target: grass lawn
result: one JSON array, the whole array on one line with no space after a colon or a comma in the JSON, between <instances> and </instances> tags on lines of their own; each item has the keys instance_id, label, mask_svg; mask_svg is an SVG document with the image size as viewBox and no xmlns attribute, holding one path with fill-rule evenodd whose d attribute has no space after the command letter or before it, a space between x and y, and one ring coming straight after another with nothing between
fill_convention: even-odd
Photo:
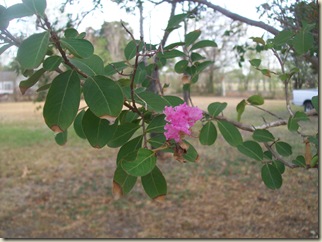
<instances>
[{"instance_id":1,"label":"grass lawn","mask_svg":"<svg viewBox=\"0 0 322 242\"><path fill-rule=\"evenodd\" d=\"M67 144L61 147L55 143L53 133L44 123L41 111L41 104L27 103L0 103L0 237L5 238L317 238L319 233L318 210L319 200L318 193L319 187L317 169L287 169L283 175L283 184L281 189L272 191L266 188L260 177L261 164L246 157L228 145L220 135L214 145L208 147L199 144L194 138L188 140L195 145L200 157L198 163L181 164L169 156L158 160L158 165L168 181L168 194L163 203L151 201L144 192L139 180L133 190L126 196L116 201L112 195L112 182L117 150L108 148L94 149L84 140L79 139L71 127ZM237 119L236 106L241 99L199 97L193 99L195 105L206 110L209 103L217 101L227 102L228 106L224 113L228 118ZM304 152L304 145L297 135L291 133L284 127L269 129L276 136L294 145L292 158ZM268 123L273 117L252 107L247 107L241 121L255 126L263 123L263 117ZM278 100L266 100L264 106L283 118L287 118L284 101ZM313 134L317 130L318 122L317 117L311 117L311 122L301 124ZM250 139L250 133L243 131L244 140ZM295 111L303 108L293 106Z\"/></svg>"}]
</instances>

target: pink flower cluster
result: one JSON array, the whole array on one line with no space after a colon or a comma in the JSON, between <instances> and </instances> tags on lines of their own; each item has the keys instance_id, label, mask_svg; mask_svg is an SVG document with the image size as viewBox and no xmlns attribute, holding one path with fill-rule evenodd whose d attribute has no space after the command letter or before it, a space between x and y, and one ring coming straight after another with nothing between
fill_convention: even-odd
<instances>
[{"instance_id":1,"label":"pink flower cluster","mask_svg":"<svg viewBox=\"0 0 322 242\"><path fill-rule=\"evenodd\" d=\"M197 121L201 119L202 117L202 110L201 110L197 107L191 107L184 103L175 107L165 107L164 112L162 112L166 115L165 119L168 123L165 125L164 129L166 130L164 134L167 140L173 139L177 142L180 142L183 136L186 135L191 135L191 128L195 123Z\"/></svg>"}]
</instances>

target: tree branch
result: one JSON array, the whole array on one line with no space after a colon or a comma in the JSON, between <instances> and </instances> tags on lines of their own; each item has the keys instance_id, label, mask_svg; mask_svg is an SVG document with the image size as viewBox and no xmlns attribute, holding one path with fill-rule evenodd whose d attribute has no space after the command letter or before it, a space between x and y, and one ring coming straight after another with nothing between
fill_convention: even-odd
<instances>
[{"instance_id":1,"label":"tree branch","mask_svg":"<svg viewBox=\"0 0 322 242\"><path fill-rule=\"evenodd\" d=\"M205 5L210 8L221 13L227 17L231 18L231 19L245 23L252 26L258 27L267 31L274 35L277 35L280 31L277 29L261 21L255 21L232 12L225 9L217 5L215 5L211 3L206 0L195 0L192 2L199 3ZM190 1L188 0L182 0L185 1Z\"/></svg>"}]
</instances>

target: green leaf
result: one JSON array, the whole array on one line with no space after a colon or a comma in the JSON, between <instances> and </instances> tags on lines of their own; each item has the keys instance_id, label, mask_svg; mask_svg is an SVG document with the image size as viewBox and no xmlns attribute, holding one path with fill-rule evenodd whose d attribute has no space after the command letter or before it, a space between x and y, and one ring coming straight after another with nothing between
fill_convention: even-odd
<instances>
[{"instance_id":1,"label":"green leaf","mask_svg":"<svg viewBox=\"0 0 322 242\"><path fill-rule=\"evenodd\" d=\"M147 77L147 73L146 70L142 69L144 70L137 70L135 76L134 80L135 84L141 84L145 81Z\"/></svg>"},{"instance_id":2,"label":"green leaf","mask_svg":"<svg viewBox=\"0 0 322 242\"><path fill-rule=\"evenodd\" d=\"M252 138L253 136L253 139L259 142L272 142L276 139L275 138L271 132L267 130L260 129L256 129L253 133Z\"/></svg>"},{"instance_id":3,"label":"green leaf","mask_svg":"<svg viewBox=\"0 0 322 242\"><path fill-rule=\"evenodd\" d=\"M288 143L281 141L277 142L276 141L275 146L277 151L280 155L285 156L290 156L292 153L292 148Z\"/></svg>"},{"instance_id":4,"label":"green leaf","mask_svg":"<svg viewBox=\"0 0 322 242\"><path fill-rule=\"evenodd\" d=\"M237 146L237 149L242 153L247 156L256 160L259 161L263 160L263 151L261 147L257 142L253 141L246 141L241 144Z\"/></svg>"},{"instance_id":5,"label":"green leaf","mask_svg":"<svg viewBox=\"0 0 322 242\"><path fill-rule=\"evenodd\" d=\"M171 44L170 44L164 47L163 49L166 50L170 50L176 48L180 46L184 46L186 44L183 42L176 42Z\"/></svg>"},{"instance_id":6,"label":"green leaf","mask_svg":"<svg viewBox=\"0 0 322 242\"><path fill-rule=\"evenodd\" d=\"M283 174L285 170L285 166L281 161L277 160L276 160L274 161L273 161L272 165L274 165L280 173L281 174Z\"/></svg>"},{"instance_id":7,"label":"green leaf","mask_svg":"<svg viewBox=\"0 0 322 242\"><path fill-rule=\"evenodd\" d=\"M301 55L305 53L311 49L313 47L314 39L312 34L303 30L300 30L294 37L293 42L293 46L297 54Z\"/></svg>"},{"instance_id":8,"label":"green leaf","mask_svg":"<svg viewBox=\"0 0 322 242\"><path fill-rule=\"evenodd\" d=\"M262 69L260 70L262 74L268 77L271 77L271 73L270 70L266 69Z\"/></svg>"},{"instance_id":9,"label":"green leaf","mask_svg":"<svg viewBox=\"0 0 322 242\"><path fill-rule=\"evenodd\" d=\"M174 107L184 103L184 99L183 101L180 97L176 96L164 95L166 96L162 96L162 99L166 102L166 106L170 106Z\"/></svg>"},{"instance_id":10,"label":"green leaf","mask_svg":"<svg viewBox=\"0 0 322 242\"><path fill-rule=\"evenodd\" d=\"M0 30L2 29L6 29L9 25L9 19L7 19L6 12L7 11L6 7L5 7L1 5L0 6ZM1 51L0 53L1 55Z\"/></svg>"},{"instance_id":11,"label":"green leaf","mask_svg":"<svg viewBox=\"0 0 322 242\"><path fill-rule=\"evenodd\" d=\"M49 89L51 85L51 83L47 83L49 84L46 84L40 87L35 91L38 92L44 91Z\"/></svg>"},{"instance_id":12,"label":"green leaf","mask_svg":"<svg viewBox=\"0 0 322 242\"><path fill-rule=\"evenodd\" d=\"M32 10L24 4L23 3L19 3L8 7L5 13L5 17L7 20L11 20L17 18L21 18L29 16L31 16L34 14Z\"/></svg>"},{"instance_id":13,"label":"green leaf","mask_svg":"<svg viewBox=\"0 0 322 242\"><path fill-rule=\"evenodd\" d=\"M216 141L217 135L217 130L214 124L210 121L203 126L200 132L199 139L200 143L203 145L212 145Z\"/></svg>"},{"instance_id":14,"label":"green leaf","mask_svg":"<svg viewBox=\"0 0 322 242\"><path fill-rule=\"evenodd\" d=\"M93 45L88 40L82 39L62 38L61 37L60 42L63 48L65 48L70 51L70 53L79 58L87 58L93 55L94 49Z\"/></svg>"},{"instance_id":15,"label":"green leaf","mask_svg":"<svg viewBox=\"0 0 322 242\"><path fill-rule=\"evenodd\" d=\"M34 14L38 15L42 17L44 17L45 13L46 5L46 0L22 0L23 3L30 9L34 12Z\"/></svg>"},{"instance_id":16,"label":"green leaf","mask_svg":"<svg viewBox=\"0 0 322 242\"><path fill-rule=\"evenodd\" d=\"M62 57L58 56L51 56L47 58L46 58L44 62L43 63L43 68L48 71L53 71L57 69L62 62L63 61Z\"/></svg>"},{"instance_id":17,"label":"green leaf","mask_svg":"<svg viewBox=\"0 0 322 242\"><path fill-rule=\"evenodd\" d=\"M131 123L131 122L135 123L139 117L139 115L138 114L133 112L134 111L127 110L123 110L119 116L118 118L120 123L120 124L127 123Z\"/></svg>"},{"instance_id":18,"label":"green leaf","mask_svg":"<svg viewBox=\"0 0 322 242\"><path fill-rule=\"evenodd\" d=\"M166 180L163 175L159 168L156 165L153 170L148 174L146 175L141 177L141 181L144 189L146 193L151 199L155 199L161 196L165 196L167 193L167 185Z\"/></svg>"},{"instance_id":19,"label":"green leaf","mask_svg":"<svg viewBox=\"0 0 322 242\"><path fill-rule=\"evenodd\" d=\"M236 107L237 115L237 120L240 121L241 119L241 117L245 110L245 108L247 104L248 103L244 100L246 99L242 100L241 103L240 101Z\"/></svg>"},{"instance_id":20,"label":"green leaf","mask_svg":"<svg viewBox=\"0 0 322 242\"><path fill-rule=\"evenodd\" d=\"M164 133L164 127L166 123L165 119L165 115L163 114L155 116L149 124L146 129L146 132L151 133Z\"/></svg>"},{"instance_id":21,"label":"green leaf","mask_svg":"<svg viewBox=\"0 0 322 242\"><path fill-rule=\"evenodd\" d=\"M79 34L77 30L73 28L69 28L65 30L64 33L65 38L76 38Z\"/></svg>"},{"instance_id":22,"label":"green leaf","mask_svg":"<svg viewBox=\"0 0 322 242\"><path fill-rule=\"evenodd\" d=\"M192 52L191 55L191 61L194 62L201 60L206 59L206 58L199 54L200 53Z\"/></svg>"},{"instance_id":23,"label":"green leaf","mask_svg":"<svg viewBox=\"0 0 322 242\"><path fill-rule=\"evenodd\" d=\"M318 154L317 154L313 156L310 162L310 166L313 168L314 167L318 164L319 160L319 158Z\"/></svg>"},{"instance_id":24,"label":"green leaf","mask_svg":"<svg viewBox=\"0 0 322 242\"><path fill-rule=\"evenodd\" d=\"M265 151L264 152L264 158L270 160L274 159L273 158L271 151L267 151L269 150Z\"/></svg>"},{"instance_id":25,"label":"green leaf","mask_svg":"<svg viewBox=\"0 0 322 242\"><path fill-rule=\"evenodd\" d=\"M111 63L106 66L105 65L104 72L105 70L105 75L108 76L116 74L117 72L121 72L123 70L128 67L128 66L125 61L120 61L122 62L117 62Z\"/></svg>"},{"instance_id":26,"label":"green leaf","mask_svg":"<svg viewBox=\"0 0 322 242\"><path fill-rule=\"evenodd\" d=\"M32 69L38 67L43 60L46 54L48 45L49 43L49 33L47 32L41 32L43 33L34 34L30 36L22 42L19 48L18 47L17 58L18 61L24 69Z\"/></svg>"},{"instance_id":27,"label":"green leaf","mask_svg":"<svg viewBox=\"0 0 322 242\"><path fill-rule=\"evenodd\" d=\"M78 68L83 72L89 76L102 75L104 75L104 65L103 61L99 56L95 55L91 55L90 57L81 59L82 58L72 58L71 57L70 62Z\"/></svg>"},{"instance_id":28,"label":"green leaf","mask_svg":"<svg viewBox=\"0 0 322 242\"><path fill-rule=\"evenodd\" d=\"M262 167L261 172L261 176L264 183L268 188L275 190L275 189L279 189L282 185L282 178L281 174L276 167L270 164L266 164Z\"/></svg>"},{"instance_id":29,"label":"green leaf","mask_svg":"<svg viewBox=\"0 0 322 242\"><path fill-rule=\"evenodd\" d=\"M319 112L319 101L318 96L313 96L312 98L312 102L313 106L318 114Z\"/></svg>"},{"instance_id":30,"label":"green leaf","mask_svg":"<svg viewBox=\"0 0 322 242\"><path fill-rule=\"evenodd\" d=\"M224 138L230 145L235 147L241 144L242 144L243 140L241 135L239 131L235 126L230 123L226 121L222 120L223 121L217 121L219 129Z\"/></svg>"},{"instance_id":31,"label":"green leaf","mask_svg":"<svg viewBox=\"0 0 322 242\"><path fill-rule=\"evenodd\" d=\"M67 139L68 133L66 129L64 132L58 133L55 135L55 140L57 144L62 146L66 144L67 143Z\"/></svg>"},{"instance_id":32,"label":"green leaf","mask_svg":"<svg viewBox=\"0 0 322 242\"><path fill-rule=\"evenodd\" d=\"M260 105L264 104L264 100L261 96L257 95L254 95L250 97L246 100L251 104L254 105Z\"/></svg>"},{"instance_id":33,"label":"green leaf","mask_svg":"<svg viewBox=\"0 0 322 242\"><path fill-rule=\"evenodd\" d=\"M250 37L250 39L252 39L255 43L265 45L265 40L264 42L263 38L257 37Z\"/></svg>"},{"instance_id":34,"label":"green leaf","mask_svg":"<svg viewBox=\"0 0 322 242\"><path fill-rule=\"evenodd\" d=\"M306 162L304 156L300 155L298 156L297 156L295 160L292 161L293 163L301 167L302 167L306 168Z\"/></svg>"},{"instance_id":35,"label":"green leaf","mask_svg":"<svg viewBox=\"0 0 322 242\"><path fill-rule=\"evenodd\" d=\"M214 117L218 116L227 106L227 103L226 102L220 103L222 102L214 102L208 105L208 111L211 116Z\"/></svg>"},{"instance_id":36,"label":"green leaf","mask_svg":"<svg viewBox=\"0 0 322 242\"><path fill-rule=\"evenodd\" d=\"M120 191L118 191L116 192L121 194L119 195L125 195L129 193L131 191L135 184L137 180L137 177L129 175L123 170L121 166L118 166L114 173L113 180L113 182L117 184ZM115 188L113 185L113 194L115 194L116 193Z\"/></svg>"},{"instance_id":37,"label":"green leaf","mask_svg":"<svg viewBox=\"0 0 322 242\"><path fill-rule=\"evenodd\" d=\"M199 155L197 151L192 144L185 140L184 139L184 143L185 143L189 146L186 153L183 156L183 158L187 161L191 162L195 162L198 161L199 157Z\"/></svg>"},{"instance_id":38,"label":"green leaf","mask_svg":"<svg viewBox=\"0 0 322 242\"><path fill-rule=\"evenodd\" d=\"M209 66L213 64L215 62L211 61L203 61L205 62L197 63L195 64L196 68L196 74L199 74L205 69Z\"/></svg>"},{"instance_id":39,"label":"green leaf","mask_svg":"<svg viewBox=\"0 0 322 242\"><path fill-rule=\"evenodd\" d=\"M195 30L185 35L185 41L184 41L186 46L189 46L190 45L198 39L201 34L201 31L199 30Z\"/></svg>"},{"instance_id":40,"label":"green leaf","mask_svg":"<svg viewBox=\"0 0 322 242\"><path fill-rule=\"evenodd\" d=\"M31 76L26 80L20 82L19 85L20 90L23 95L25 94L25 93L28 89L36 84L44 73L45 73L46 70L42 68L38 70Z\"/></svg>"},{"instance_id":41,"label":"green leaf","mask_svg":"<svg viewBox=\"0 0 322 242\"><path fill-rule=\"evenodd\" d=\"M140 52L142 50L143 46L143 45L142 41L138 40L131 40L126 46L124 50L124 53L126 60L130 60L136 56L137 51Z\"/></svg>"},{"instance_id":42,"label":"green leaf","mask_svg":"<svg viewBox=\"0 0 322 242\"><path fill-rule=\"evenodd\" d=\"M95 77L90 77L86 79L83 87L84 97L87 104L93 113L97 116L103 118L107 116L114 116L114 117L119 115L122 109L123 105L123 94L122 90L118 84L112 80L104 76L93 76Z\"/></svg>"},{"instance_id":43,"label":"green leaf","mask_svg":"<svg viewBox=\"0 0 322 242\"><path fill-rule=\"evenodd\" d=\"M158 135L153 135L148 141L151 145L154 148L158 148L165 144L166 140L165 136L163 135L165 134L156 134Z\"/></svg>"},{"instance_id":44,"label":"green leaf","mask_svg":"<svg viewBox=\"0 0 322 242\"><path fill-rule=\"evenodd\" d=\"M171 16L169 20L166 28L165 31L169 32L173 31L173 30L178 28L182 26L178 25L187 17L187 14L179 14L177 15Z\"/></svg>"},{"instance_id":45,"label":"green leaf","mask_svg":"<svg viewBox=\"0 0 322 242\"><path fill-rule=\"evenodd\" d=\"M101 148L105 146L111 139L115 131L115 127L113 125L109 125L109 121L104 119L101 119L94 115L94 113L89 109L88 108L82 119L82 127L85 135L91 146L95 148Z\"/></svg>"},{"instance_id":46,"label":"green leaf","mask_svg":"<svg viewBox=\"0 0 322 242\"><path fill-rule=\"evenodd\" d=\"M136 95L140 97L137 100L138 103L144 106L148 105L147 106L148 110L158 112L163 112L164 108L168 104L161 96L154 93L148 91L144 91L144 92L139 93Z\"/></svg>"},{"instance_id":47,"label":"green leaf","mask_svg":"<svg viewBox=\"0 0 322 242\"><path fill-rule=\"evenodd\" d=\"M299 121L308 121L310 120L307 115L308 114L303 113L305 112L300 111L296 111L293 117L294 120L298 122Z\"/></svg>"},{"instance_id":48,"label":"green leaf","mask_svg":"<svg viewBox=\"0 0 322 242\"><path fill-rule=\"evenodd\" d=\"M293 36L293 32L289 30L284 30L280 32L274 37L273 42L275 45L280 46L288 43L288 42Z\"/></svg>"},{"instance_id":49,"label":"green leaf","mask_svg":"<svg viewBox=\"0 0 322 242\"><path fill-rule=\"evenodd\" d=\"M43 111L43 115L46 123L54 132L62 132L66 130L72 123L77 113L79 107L80 99L80 79L75 71L67 71L55 77L48 92L45 103Z\"/></svg>"},{"instance_id":50,"label":"green leaf","mask_svg":"<svg viewBox=\"0 0 322 242\"><path fill-rule=\"evenodd\" d=\"M288 130L292 132L293 131L297 131L299 127L299 126L298 122L293 118L295 117L290 116L288 122Z\"/></svg>"},{"instance_id":51,"label":"green leaf","mask_svg":"<svg viewBox=\"0 0 322 242\"><path fill-rule=\"evenodd\" d=\"M85 110L82 110L82 111L78 113L74 121L73 125L75 132L80 138L85 139L86 139L86 136L83 129L82 122L85 112Z\"/></svg>"},{"instance_id":52,"label":"green leaf","mask_svg":"<svg viewBox=\"0 0 322 242\"><path fill-rule=\"evenodd\" d=\"M180 61L176 63L174 69L175 67L175 72L181 74L179 73L184 73L186 68L187 67L189 62L186 60L180 60Z\"/></svg>"},{"instance_id":53,"label":"green leaf","mask_svg":"<svg viewBox=\"0 0 322 242\"><path fill-rule=\"evenodd\" d=\"M208 40L202 40L198 42L193 45L190 50L191 51L201 48L210 47L217 47L217 45L214 41Z\"/></svg>"},{"instance_id":54,"label":"green leaf","mask_svg":"<svg viewBox=\"0 0 322 242\"><path fill-rule=\"evenodd\" d=\"M259 66L261 63L261 59L253 59L249 61L252 66L259 67Z\"/></svg>"},{"instance_id":55,"label":"green leaf","mask_svg":"<svg viewBox=\"0 0 322 242\"><path fill-rule=\"evenodd\" d=\"M124 161L122 160L132 161L135 159L137 152L142 146L142 144L143 136L141 135L127 142L120 148L118 153L117 156L117 165L119 166L120 163Z\"/></svg>"},{"instance_id":56,"label":"green leaf","mask_svg":"<svg viewBox=\"0 0 322 242\"><path fill-rule=\"evenodd\" d=\"M154 168L156 164L156 156L154 152L148 149L144 148L140 148L134 161L129 161L131 162L126 161L126 160L122 162L122 168L130 175L138 177L139 176L144 176L150 173Z\"/></svg>"},{"instance_id":57,"label":"green leaf","mask_svg":"<svg viewBox=\"0 0 322 242\"><path fill-rule=\"evenodd\" d=\"M126 143L133 135L135 132L140 126L140 125L133 123L127 123L117 126L112 138L107 144L109 147L114 148L119 147Z\"/></svg>"},{"instance_id":58,"label":"green leaf","mask_svg":"<svg viewBox=\"0 0 322 242\"><path fill-rule=\"evenodd\" d=\"M162 53L160 52L156 55L160 58L169 59L178 57L182 57L185 56L185 53L181 51L174 49L169 51L165 51Z\"/></svg>"}]
</instances>

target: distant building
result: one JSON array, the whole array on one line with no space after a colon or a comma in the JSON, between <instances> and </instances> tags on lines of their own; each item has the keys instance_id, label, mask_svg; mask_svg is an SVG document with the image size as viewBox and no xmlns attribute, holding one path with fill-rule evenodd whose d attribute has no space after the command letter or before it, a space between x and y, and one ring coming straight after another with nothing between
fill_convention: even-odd
<instances>
[{"instance_id":1,"label":"distant building","mask_svg":"<svg viewBox=\"0 0 322 242\"><path fill-rule=\"evenodd\" d=\"M27 79L28 78L21 76L23 75L17 75L16 72L12 71L0 71L0 101L15 101L32 100L32 96L35 92L35 87L30 88L25 95L22 95L20 91L19 86L20 81Z\"/></svg>"},{"instance_id":2,"label":"distant building","mask_svg":"<svg viewBox=\"0 0 322 242\"><path fill-rule=\"evenodd\" d=\"M0 72L0 95L13 94L14 94L15 90L17 87L17 75L15 72L9 71L4 71Z\"/></svg>"}]
</instances>

